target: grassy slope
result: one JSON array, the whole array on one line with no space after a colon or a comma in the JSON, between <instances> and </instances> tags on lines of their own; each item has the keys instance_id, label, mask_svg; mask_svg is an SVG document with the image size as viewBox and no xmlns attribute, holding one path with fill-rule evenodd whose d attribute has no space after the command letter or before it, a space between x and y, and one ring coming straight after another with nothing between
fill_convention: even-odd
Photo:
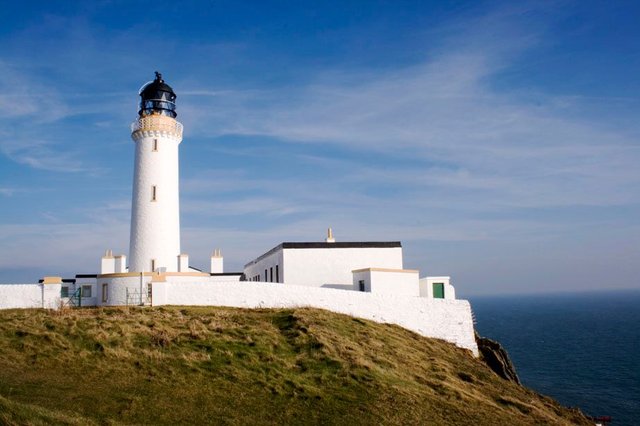
<instances>
[{"instance_id":1,"label":"grassy slope","mask_svg":"<svg viewBox=\"0 0 640 426\"><path fill-rule=\"evenodd\" d=\"M0 422L21 424L138 423L188 423L267 424L271 423L384 424L589 424L579 412L564 408L549 399L499 378L467 352L442 341L424 338L397 326L383 325L315 309L275 310L248 310L224 308L189 308L115 309L80 309L58 313L39 310L0 311L0 413Z\"/></svg>"}]
</instances>

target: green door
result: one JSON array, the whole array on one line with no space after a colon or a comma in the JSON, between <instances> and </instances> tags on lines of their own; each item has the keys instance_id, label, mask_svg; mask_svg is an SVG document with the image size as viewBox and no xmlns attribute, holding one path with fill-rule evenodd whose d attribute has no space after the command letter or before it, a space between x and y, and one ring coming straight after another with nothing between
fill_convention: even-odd
<instances>
[{"instance_id":1,"label":"green door","mask_svg":"<svg viewBox=\"0 0 640 426\"><path fill-rule=\"evenodd\" d=\"M433 283L433 297L436 298L444 298L444 284L442 283Z\"/></svg>"}]
</instances>

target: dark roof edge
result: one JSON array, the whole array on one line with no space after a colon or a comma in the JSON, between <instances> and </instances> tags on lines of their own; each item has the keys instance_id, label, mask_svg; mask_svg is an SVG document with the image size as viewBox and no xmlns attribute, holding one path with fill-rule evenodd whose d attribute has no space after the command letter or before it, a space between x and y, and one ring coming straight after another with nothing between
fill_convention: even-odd
<instances>
[{"instance_id":1,"label":"dark roof edge","mask_svg":"<svg viewBox=\"0 0 640 426\"><path fill-rule=\"evenodd\" d=\"M402 247L401 242L399 241L387 241L385 242L336 242L332 243L324 242L284 242L275 247L246 264L245 267L258 262L268 256L281 249L310 249L325 248L329 249L334 248L393 248Z\"/></svg>"}]
</instances>

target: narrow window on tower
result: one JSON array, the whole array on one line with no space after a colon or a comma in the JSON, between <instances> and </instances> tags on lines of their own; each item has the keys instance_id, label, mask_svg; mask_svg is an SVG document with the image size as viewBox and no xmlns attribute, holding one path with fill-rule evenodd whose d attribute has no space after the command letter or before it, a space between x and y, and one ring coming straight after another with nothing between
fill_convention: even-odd
<instances>
[{"instance_id":1,"label":"narrow window on tower","mask_svg":"<svg viewBox=\"0 0 640 426\"><path fill-rule=\"evenodd\" d=\"M158 186L154 185L152 187L152 194L151 201L157 201L157 187Z\"/></svg>"},{"instance_id":2,"label":"narrow window on tower","mask_svg":"<svg viewBox=\"0 0 640 426\"><path fill-rule=\"evenodd\" d=\"M268 271L266 268L264 271L264 282L267 282L268 280Z\"/></svg>"},{"instance_id":3,"label":"narrow window on tower","mask_svg":"<svg viewBox=\"0 0 640 426\"><path fill-rule=\"evenodd\" d=\"M153 139L152 151L156 152L157 150L158 152L158 139Z\"/></svg>"},{"instance_id":4,"label":"narrow window on tower","mask_svg":"<svg viewBox=\"0 0 640 426\"><path fill-rule=\"evenodd\" d=\"M273 282L273 267L270 267L270 277L269 281L272 282Z\"/></svg>"},{"instance_id":5,"label":"narrow window on tower","mask_svg":"<svg viewBox=\"0 0 640 426\"><path fill-rule=\"evenodd\" d=\"M151 259L151 272L154 272L156 268L156 261L155 259Z\"/></svg>"},{"instance_id":6,"label":"narrow window on tower","mask_svg":"<svg viewBox=\"0 0 640 426\"><path fill-rule=\"evenodd\" d=\"M276 277L275 281L279 283L280 282L279 279L279 265L276 265L275 267L275 271Z\"/></svg>"},{"instance_id":7,"label":"narrow window on tower","mask_svg":"<svg viewBox=\"0 0 640 426\"><path fill-rule=\"evenodd\" d=\"M102 303L107 302L108 294L108 285L107 283L103 283L102 286Z\"/></svg>"}]
</instances>

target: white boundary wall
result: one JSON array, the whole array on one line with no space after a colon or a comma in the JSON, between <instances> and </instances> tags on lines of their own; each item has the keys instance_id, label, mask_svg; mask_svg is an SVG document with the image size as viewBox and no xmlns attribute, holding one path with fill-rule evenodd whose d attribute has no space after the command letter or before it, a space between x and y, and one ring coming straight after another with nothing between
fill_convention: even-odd
<instances>
[{"instance_id":1,"label":"white boundary wall","mask_svg":"<svg viewBox=\"0 0 640 426\"><path fill-rule=\"evenodd\" d=\"M396 324L424 336L441 339L471 351L478 356L470 304L465 300L428 299L419 297L384 295L326 288L318 288L258 282L217 282L213 283L193 282L154 282L152 289L153 306L169 305L220 306L247 308L281 308L314 307L384 323Z\"/></svg>"},{"instance_id":2,"label":"white boundary wall","mask_svg":"<svg viewBox=\"0 0 640 426\"><path fill-rule=\"evenodd\" d=\"M33 283L29 284L0 284L0 309L29 308L39 308L58 309L60 306L61 296L61 284L50 284Z\"/></svg>"}]
</instances>

